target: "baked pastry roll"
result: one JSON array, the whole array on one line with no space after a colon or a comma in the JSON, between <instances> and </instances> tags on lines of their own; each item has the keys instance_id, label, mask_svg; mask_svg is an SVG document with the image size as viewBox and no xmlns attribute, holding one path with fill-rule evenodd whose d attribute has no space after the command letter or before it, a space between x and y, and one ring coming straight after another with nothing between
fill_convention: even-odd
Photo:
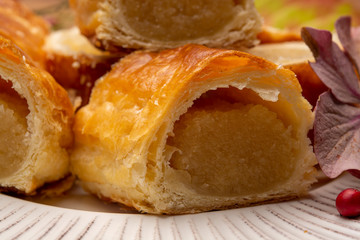
<instances>
[{"instance_id":1,"label":"baked pastry roll","mask_svg":"<svg viewBox=\"0 0 360 240\"><path fill-rule=\"evenodd\" d=\"M176 49L166 50L159 53L137 52L125 57L103 78L94 87L89 104L77 112L74 125L75 145L71 155L72 170L82 182L84 188L102 198L132 206L142 212L174 214L191 213L216 209L224 209L266 201L278 201L303 195L314 181L315 159L307 134L312 125L313 117L310 104L302 97L300 85L292 72L255 56L232 50L213 49L198 45L186 45Z\"/></svg>"},{"instance_id":2,"label":"baked pastry roll","mask_svg":"<svg viewBox=\"0 0 360 240\"><path fill-rule=\"evenodd\" d=\"M0 191L13 191L29 195L46 183L56 181L65 177L69 174L69 158L67 150L72 144L72 134L71 127L73 116L73 109L66 92L49 74L40 68L36 67L34 62L17 46L7 39L0 36L0 141L1 148L0 155Z\"/></svg>"},{"instance_id":3,"label":"baked pastry roll","mask_svg":"<svg viewBox=\"0 0 360 240\"><path fill-rule=\"evenodd\" d=\"M110 70L113 63L126 54L126 52L114 54L97 49L89 42L87 38L82 35L77 27L71 27L73 28L55 31L48 35L43 48L46 55L45 68L55 79L59 83L66 89L72 89L76 91L76 96L80 96L81 98L82 105L87 104L91 90L96 80Z\"/></svg>"},{"instance_id":4,"label":"baked pastry roll","mask_svg":"<svg viewBox=\"0 0 360 240\"><path fill-rule=\"evenodd\" d=\"M44 53L42 49L46 37L49 33L49 26L47 22L42 18L36 15L19 1L13 0L0 0L0 22L3 24L0 24L0 35L12 41L24 51L27 53L28 57L32 58L37 66L44 67Z\"/></svg>"},{"instance_id":5,"label":"baked pastry roll","mask_svg":"<svg viewBox=\"0 0 360 240\"><path fill-rule=\"evenodd\" d=\"M261 20L252 0L235 1L231 0L216 1L210 0L186 1L173 0L169 1L157 0L146 1L138 0L129 1L115 0L100 0L96 1L82 0L69 0L75 13L78 25L82 33L91 39L98 46L107 50L116 51L123 48L156 50L177 47L189 43L196 43L214 47L251 47L257 42L256 36L261 30Z\"/></svg>"}]
</instances>

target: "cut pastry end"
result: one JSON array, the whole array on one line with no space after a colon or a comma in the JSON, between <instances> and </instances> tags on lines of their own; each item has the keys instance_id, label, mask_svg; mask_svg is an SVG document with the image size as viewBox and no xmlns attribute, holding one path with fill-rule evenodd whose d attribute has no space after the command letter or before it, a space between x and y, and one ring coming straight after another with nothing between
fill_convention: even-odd
<instances>
[{"instance_id":1,"label":"cut pastry end","mask_svg":"<svg viewBox=\"0 0 360 240\"><path fill-rule=\"evenodd\" d=\"M30 115L30 111L28 103L26 99L14 90L12 82L6 81L0 77L0 117L1 121L0 128L0 143L1 147L0 154L0 191L21 193L27 195L33 194L38 187L42 186L45 182L52 181L56 181L63 177L67 172L68 161L66 152L57 142L49 143L49 141L58 140L51 136L36 136L40 133L34 130L35 120ZM45 168L50 168L52 172L42 173L36 168L47 162L49 165ZM54 153L52 157L58 161L54 165L47 155L39 153L37 151L47 151ZM36 145L43 143L41 147ZM37 139L40 137L45 139ZM67 145L70 143L64 143Z\"/></svg>"},{"instance_id":2,"label":"cut pastry end","mask_svg":"<svg viewBox=\"0 0 360 240\"><path fill-rule=\"evenodd\" d=\"M27 159L30 148L30 136L27 118L29 112L27 101L12 88L12 83L4 80L0 77L0 118L2 123L0 126L0 142L1 146L0 155L0 185L3 187L15 188L18 192L23 192L33 187L27 185L27 179L22 180L17 178L15 185L12 178L20 173L19 172L25 171L27 163L23 159Z\"/></svg>"},{"instance_id":3,"label":"cut pastry end","mask_svg":"<svg viewBox=\"0 0 360 240\"><path fill-rule=\"evenodd\" d=\"M11 95L2 93L0 91L0 118L3 122L0 125L0 144L1 148L0 153L0 179L2 179L12 175L22 168L23 160L26 156L29 147L28 128L26 118L29 112L26 102L23 98L16 94Z\"/></svg>"},{"instance_id":4,"label":"cut pastry end","mask_svg":"<svg viewBox=\"0 0 360 240\"><path fill-rule=\"evenodd\" d=\"M91 8L84 8L84 4L89 4L87 0L72 0L72 5L75 10L77 17L79 26L83 33L106 49L111 50L125 48L158 50L166 48L171 48L183 45L187 43L195 43L202 44L213 47L223 47L235 45L245 47L253 46L257 41L256 36L261 30L261 19L255 8L252 0L232 1L234 0L216 1L203 0L199 1L183 1L173 0L164 2L159 0L151 1L126 1L120 0L112 1L106 0Z\"/></svg>"},{"instance_id":5,"label":"cut pastry end","mask_svg":"<svg viewBox=\"0 0 360 240\"><path fill-rule=\"evenodd\" d=\"M296 160L297 140L291 136L291 128L284 126L282 121L277 118L276 114L262 105L234 103L217 103L209 109L198 109L194 107L181 117L174 125L174 137L169 137L167 145L176 149L169 161L175 178L189 188L200 194L215 196L233 196L259 194L271 190L288 179L292 174Z\"/></svg>"},{"instance_id":6,"label":"cut pastry end","mask_svg":"<svg viewBox=\"0 0 360 240\"><path fill-rule=\"evenodd\" d=\"M187 209L209 210L209 205L214 209L225 209L231 207L232 202L238 205L246 205L264 201L277 201L299 197L307 193L309 186L314 181L313 174L317 171L309 166L316 164L309 145L309 139L305 140L293 133L294 126L281 119L276 111L253 91L248 89L238 90L230 86L229 88L221 88L204 93L174 124L173 130L167 139L165 150L166 161L170 164L165 171L165 188L172 197L168 206L173 206L172 211L181 211L181 207L177 210L177 202L185 202ZM230 96L232 92L241 98L241 102L217 97L223 95ZM306 164L309 168L304 173L302 169ZM161 207L161 203L157 203L157 207ZM310 155L305 152L309 151ZM292 189L296 185L296 189Z\"/></svg>"},{"instance_id":7,"label":"cut pastry end","mask_svg":"<svg viewBox=\"0 0 360 240\"><path fill-rule=\"evenodd\" d=\"M120 6L119 11L123 16L126 21L125 24L129 26L135 33L145 38L164 41L178 41L191 40L207 36L211 36L216 33L223 30L223 27L230 23L236 15L237 9L235 7L242 8L245 1L237 2L230 0L220 1L195 1L187 3L183 1L169 1L165 4L164 1L154 0L156 1L119 1Z\"/></svg>"}]
</instances>

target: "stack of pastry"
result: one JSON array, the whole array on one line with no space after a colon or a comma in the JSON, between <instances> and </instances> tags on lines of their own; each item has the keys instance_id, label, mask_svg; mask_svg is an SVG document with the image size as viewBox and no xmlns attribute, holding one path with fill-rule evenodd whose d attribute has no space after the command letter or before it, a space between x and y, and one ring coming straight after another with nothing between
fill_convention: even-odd
<instances>
[{"instance_id":1,"label":"stack of pastry","mask_svg":"<svg viewBox=\"0 0 360 240\"><path fill-rule=\"evenodd\" d=\"M257 203L289 199L304 195L315 180L315 159L307 134L312 125L313 117L310 105L301 94L301 87L293 72L259 57L234 50L225 50L230 48L243 49L258 44L257 36L261 30L261 21L252 0L238 1L166 1L109 1L71 0L80 30L96 46L109 51L138 50L123 58L112 67L111 71L97 81L88 104L77 112L73 129L75 141L71 157L71 168L86 190L104 199L132 206L142 212L172 214L191 213L216 209L225 209Z\"/></svg>"},{"instance_id":2,"label":"stack of pastry","mask_svg":"<svg viewBox=\"0 0 360 240\"><path fill-rule=\"evenodd\" d=\"M0 26L0 117L3 121L0 132L3 149L0 153L0 186L3 191L13 191L31 194L46 183L60 180L69 174L69 167L85 189L103 199L132 206L142 212L161 214L178 214L230 208L257 203L284 200L304 195L315 180L315 159L307 134L313 123L312 105L301 95L302 89L294 72L254 55L269 58L267 48L255 47L245 53L234 49L245 50L261 42L261 20L252 0L236 1L150 1L70 0L76 16L78 28L49 33L46 23L16 1L7 0L0 3L0 16L13 25ZM76 113L73 125L74 108L65 89L77 89L83 98L82 107ZM290 68L296 65L285 60L271 60Z\"/></svg>"}]
</instances>

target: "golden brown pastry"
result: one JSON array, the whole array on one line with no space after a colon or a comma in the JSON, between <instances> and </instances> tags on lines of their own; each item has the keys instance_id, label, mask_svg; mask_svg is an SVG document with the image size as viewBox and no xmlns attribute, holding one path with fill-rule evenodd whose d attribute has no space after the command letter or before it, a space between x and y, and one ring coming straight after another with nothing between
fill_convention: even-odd
<instances>
[{"instance_id":1,"label":"golden brown pastry","mask_svg":"<svg viewBox=\"0 0 360 240\"><path fill-rule=\"evenodd\" d=\"M125 57L113 67L112 71L99 80L93 90L89 104L77 112L74 125L75 145L71 156L72 170L79 178L86 189L102 198L132 206L142 212L174 214L191 213L216 209L224 209L266 201L276 201L293 198L305 194L314 179L315 170L312 166L316 163L307 133L312 126L313 118L310 105L301 95L301 88L294 73L262 59L239 51L214 49L198 45L187 45L158 53L136 52Z\"/></svg>"},{"instance_id":2,"label":"golden brown pastry","mask_svg":"<svg viewBox=\"0 0 360 240\"><path fill-rule=\"evenodd\" d=\"M241 1L225 0L221 1L205 0L190 1L178 0L165 1L161 0L135 0L131 1L115 0L99 0L95 1L83 0L70 0L71 5L75 12L77 23L82 33L91 39L98 46L108 50L115 51L122 48L156 50L175 47L190 43L202 44L211 47L250 47L257 43L256 35L261 31L261 20L254 6L253 0L245 0Z\"/></svg>"},{"instance_id":3,"label":"golden brown pastry","mask_svg":"<svg viewBox=\"0 0 360 240\"><path fill-rule=\"evenodd\" d=\"M29 56L11 41L0 36L0 143L1 147L0 156L0 191L14 191L29 195L46 183L56 181L65 177L69 174L69 157L66 149L72 145L72 134L71 127L73 115L73 109L66 92L48 73L36 66Z\"/></svg>"},{"instance_id":4,"label":"golden brown pastry","mask_svg":"<svg viewBox=\"0 0 360 240\"><path fill-rule=\"evenodd\" d=\"M313 56L310 50L306 44L302 41L297 41L289 42L276 43L260 44L253 48L246 51L249 53L264 58L268 60L284 67L293 71L298 79L303 91L302 92L303 96L308 100L314 108L320 94L324 92L328 89L322 82L309 65L309 61L314 61Z\"/></svg>"},{"instance_id":5,"label":"golden brown pastry","mask_svg":"<svg viewBox=\"0 0 360 240\"><path fill-rule=\"evenodd\" d=\"M296 32L284 29L280 29L269 26L263 26L261 31L257 36L257 37L262 44L269 43L277 43L295 41L302 41L300 34L300 32Z\"/></svg>"},{"instance_id":6,"label":"golden brown pastry","mask_svg":"<svg viewBox=\"0 0 360 240\"><path fill-rule=\"evenodd\" d=\"M96 80L108 71L110 70L112 64L127 53L111 54L108 52L102 51L96 48L89 42L87 38L80 34L79 29L75 27L72 28L55 31L48 35L43 48L46 54L46 69L65 89L75 89L78 96L81 96L83 105L87 104L91 90Z\"/></svg>"},{"instance_id":7,"label":"golden brown pastry","mask_svg":"<svg viewBox=\"0 0 360 240\"><path fill-rule=\"evenodd\" d=\"M19 1L14 0L0 0L0 35L12 41L24 51L35 61L34 63L38 66L43 67L44 61L44 53L42 49L44 42L45 38L49 32L49 26L47 22L40 17L35 15L32 11L25 6Z\"/></svg>"}]
</instances>

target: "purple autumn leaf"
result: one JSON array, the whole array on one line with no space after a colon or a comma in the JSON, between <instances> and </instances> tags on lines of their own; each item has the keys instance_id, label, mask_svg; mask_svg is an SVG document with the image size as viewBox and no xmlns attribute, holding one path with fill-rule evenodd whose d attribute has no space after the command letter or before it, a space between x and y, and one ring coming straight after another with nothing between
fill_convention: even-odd
<instances>
[{"instance_id":1,"label":"purple autumn leaf","mask_svg":"<svg viewBox=\"0 0 360 240\"><path fill-rule=\"evenodd\" d=\"M351 35L351 18L349 17L341 17L336 21L335 26L340 41L345 51L353 62L353 64L356 68L356 71L359 72L358 66L359 67L360 65L360 56L356 47L355 42L356 39ZM357 37L359 36L354 35ZM355 34L357 34L356 31Z\"/></svg>"},{"instance_id":2,"label":"purple autumn leaf","mask_svg":"<svg viewBox=\"0 0 360 240\"><path fill-rule=\"evenodd\" d=\"M347 17L342 17L336 23L336 27L339 38L343 45L344 51L341 50L338 45L332 41L332 36L330 32L311 28L302 28L302 38L312 51L315 58L316 62L310 64L314 71L322 81L330 90L320 96L315 109L314 134L314 147L315 153L321 168L326 175L332 178L336 177L344 171L352 169L355 170L360 170L360 104L359 69L360 56L358 54L356 46L351 34L351 19Z\"/></svg>"},{"instance_id":3,"label":"purple autumn leaf","mask_svg":"<svg viewBox=\"0 0 360 240\"><path fill-rule=\"evenodd\" d=\"M319 161L320 167L327 176L332 178L336 177L344 171L350 169L360 169L360 108L352 105L339 102L330 92L326 92L321 95L316 107L314 127L314 147L315 153Z\"/></svg>"},{"instance_id":4,"label":"purple autumn leaf","mask_svg":"<svg viewBox=\"0 0 360 240\"><path fill-rule=\"evenodd\" d=\"M349 58L332 40L332 36L330 32L322 30L318 30L311 28L302 28L302 38L312 51L315 58L316 62L310 64L314 71L324 83L340 101L347 103L360 103L360 89L357 74L354 69L352 62Z\"/></svg>"}]
</instances>

